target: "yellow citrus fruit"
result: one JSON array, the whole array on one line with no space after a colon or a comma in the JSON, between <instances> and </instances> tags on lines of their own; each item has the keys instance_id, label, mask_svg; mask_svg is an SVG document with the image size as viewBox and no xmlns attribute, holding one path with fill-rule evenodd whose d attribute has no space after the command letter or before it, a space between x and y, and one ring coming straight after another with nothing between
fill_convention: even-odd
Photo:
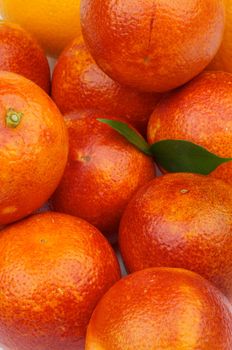
<instances>
[{"instance_id":1,"label":"yellow citrus fruit","mask_svg":"<svg viewBox=\"0 0 232 350\"><path fill-rule=\"evenodd\" d=\"M209 66L208 68L211 70L221 70L226 71L232 73L232 20L232 0L224 0L226 12L226 25L225 29L224 36L221 46L216 56Z\"/></svg>"},{"instance_id":2,"label":"yellow citrus fruit","mask_svg":"<svg viewBox=\"0 0 232 350\"><path fill-rule=\"evenodd\" d=\"M51 55L56 55L75 37L80 34L80 0L13 0L0 0L0 10L3 17L19 24L34 35L50 56Z\"/></svg>"}]
</instances>

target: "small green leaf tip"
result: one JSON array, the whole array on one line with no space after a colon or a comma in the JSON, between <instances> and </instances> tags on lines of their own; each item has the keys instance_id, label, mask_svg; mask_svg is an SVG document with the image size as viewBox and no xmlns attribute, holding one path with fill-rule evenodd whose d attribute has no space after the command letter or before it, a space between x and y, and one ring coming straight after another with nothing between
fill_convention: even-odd
<instances>
[{"instance_id":1,"label":"small green leaf tip","mask_svg":"<svg viewBox=\"0 0 232 350\"><path fill-rule=\"evenodd\" d=\"M136 131L131 128L125 123L120 121L102 118L101 118L96 119L100 122L101 122L110 126L120 134L132 144L142 152L147 155L152 156L151 152L150 151L148 143L143 139L143 137L139 135Z\"/></svg>"},{"instance_id":2,"label":"small green leaf tip","mask_svg":"<svg viewBox=\"0 0 232 350\"><path fill-rule=\"evenodd\" d=\"M18 112L13 109L14 108L9 108L6 113L6 117L5 118L6 122L6 126L12 128L16 128L20 123L23 116L23 114L22 112Z\"/></svg>"}]
</instances>

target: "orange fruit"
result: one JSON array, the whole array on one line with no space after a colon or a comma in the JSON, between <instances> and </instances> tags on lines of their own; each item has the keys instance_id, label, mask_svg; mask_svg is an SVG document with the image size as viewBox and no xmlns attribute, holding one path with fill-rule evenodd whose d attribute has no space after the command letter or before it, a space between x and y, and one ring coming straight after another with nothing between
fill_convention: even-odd
<instances>
[{"instance_id":1,"label":"orange fruit","mask_svg":"<svg viewBox=\"0 0 232 350\"><path fill-rule=\"evenodd\" d=\"M117 1L111 0L81 0L81 18L83 35L93 57L102 70L112 78L121 83L141 90L153 92L164 92L182 85L200 73L214 57L221 43L224 30L224 11L223 0L191 0L185 1L173 0L170 4L170 0L141 1L121 0Z\"/></svg>"},{"instance_id":2,"label":"orange fruit","mask_svg":"<svg viewBox=\"0 0 232 350\"><path fill-rule=\"evenodd\" d=\"M0 70L9 71L20 74L33 81L48 93L50 92L50 71L47 59L44 53L35 40L24 30L17 25L4 21L0 21Z\"/></svg>"},{"instance_id":3,"label":"orange fruit","mask_svg":"<svg viewBox=\"0 0 232 350\"><path fill-rule=\"evenodd\" d=\"M214 153L218 156L232 158L232 74L220 72L206 72L196 78L185 86L171 93L163 99L155 109L150 119L148 127L148 139L151 144L161 140L170 139L181 139L190 141L204 147L209 151ZM212 172L212 176L220 178L232 184L232 162L221 164L215 171Z\"/></svg>"},{"instance_id":4,"label":"orange fruit","mask_svg":"<svg viewBox=\"0 0 232 350\"><path fill-rule=\"evenodd\" d=\"M161 266L183 268L196 272L208 279L223 291L232 300L232 187L221 180L199 175L179 173L165 175L152 181L141 189L131 200L124 213L120 226L119 241L122 255L127 268L131 272L150 267L157 267Z\"/></svg>"},{"instance_id":5,"label":"orange fruit","mask_svg":"<svg viewBox=\"0 0 232 350\"><path fill-rule=\"evenodd\" d=\"M155 167L152 159L139 151L112 128L98 121L97 118L105 118L102 115L94 112L85 111L64 116L69 134L69 154L68 163L63 177L52 199L52 203L55 210L63 212L83 218L100 229L103 233L111 236L117 233L119 222L124 209L131 197L139 187L151 180L155 175ZM116 118L109 117L111 120Z\"/></svg>"},{"instance_id":6,"label":"orange fruit","mask_svg":"<svg viewBox=\"0 0 232 350\"><path fill-rule=\"evenodd\" d=\"M0 245L0 343L8 348L18 350L76 350L84 335L91 315L98 301L104 294L120 277L120 271L116 256L108 242L98 230L83 220L63 214L49 212L36 215L8 227L1 232Z\"/></svg>"},{"instance_id":7,"label":"orange fruit","mask_svg":"<svg viewBox=\"0 0 232 350\"><path fill-rule=\"evenodd\" d=\"M232 73L232 65L231 61L232 53L232 0L224 0L226 12L226 23L224 35L222 43L218 52L216 56L212 62L209 66L208 69L215 70L219 70L226 71Z\"/></svg>"},{"instance_id":8,"label":"orange fruit","mask_svg":"<svg viewBox=\"0 0 232 350\"><path fill-rule=\"evenodd\" d=\"M126 117L129 121L133 125L144 134L146 134L146 129L149 118L160 96L159 94L142 93L121 85L110 78L96 65L83 41L83 37L79 37L72 42L61 55L55 68L53 76L52 89L52 96L62 113L69 113L79 109L89 109L100 110L104 113L121 117Z\"/></svg>"},{"instance_id":9,"label":"orange fruit","mask_svg":"<svg viewBox=\"0 0 232 350\"><path fill-rule=\"evenodd\" d=\"M232 350L232 308L227 299L207 281L198 275L187 270L164 268L153 268L134 273L120 280L102 297L92 316L87 331L86 350L136 350L149 350L153 349L162 350L217 350Z\"/></svg>"},{"instance_id":10,"label":"orange fruit","mask_svg":"<svg viewBox=\"0 0 232 350\"><path fill-rule=\"evenodd\" d=\"M47 52L52 55L56 55L60 53L68 43L76 37L80 32L80 0L33 0L33 5L31 0L0 0L0 11L4 18L19 24L35 36Z\"/></svg>"},{"instance_id":11,"label":"orange fruit","mask_svg":"<svg viewBox=\"0 0 232 350\"><path fill-rule=\"evenodd\" d=\"M4 72L0 72L0 162L1 166L0 177L0 225L7 224L25 216L41 206L49 198L56 188L63 174L67 159L68 151L68 140L66 127L62 116L54 103L45 92L32 82L21 76L13 73Z\"/></svg>"}]
</instances>

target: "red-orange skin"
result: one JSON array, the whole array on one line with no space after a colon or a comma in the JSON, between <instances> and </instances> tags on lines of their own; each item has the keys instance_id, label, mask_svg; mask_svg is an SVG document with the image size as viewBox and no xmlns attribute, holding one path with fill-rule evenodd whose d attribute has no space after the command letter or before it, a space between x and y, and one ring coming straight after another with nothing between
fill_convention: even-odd
<instances>
[{"instance_id":1,"label":"red-orange skin","mask_svg":"<svg viewBox=\"0 0 232 350\"><path fill-rule=\"evenodd\" d=\"M198 275L186 270L166 268L153 268L134 273L117 282L103 297L97 306L91 318L87 331L86 350L152 350L232 350L232 307L226 298L214 287L207 281Z\"/></svg>"},{"instance_id":2,"label":"red-orange skin","mask_svg":"<svg viewBox=\"0 0 232 350\"><path fill-rule=\"evenodd\" d=\"M215 55L223 38L225 18L223 0L190 0L186 1L174 0L117 0L81 0L81 18L83 35L93 57L102 70L112 78L121 83L144 91L155 92L164 92L182 85L200 73L209 63Z\"/></svg>"},{"instance_id":3,"label":"red-orange skin","mask_svg":"<svg viewBox=\"0 0 232 350\"><path fill-rule=\"evenodd\" d=\"M124 117L128 119L131 124L139 130L142 134L146 134L148 120L153 111L155 106L160 98L160 94L143 93L123 86L113 80L104 73L97 65L92 58L84 42L82 37L74 40L61 55L55 68L53 76L52 87L52 97L62 113L69 113L81 109L89 109L100 110L104 113L120 117Z\"/></svg>"},{"instance_id":4,"label":"red-orange skin","mask_svg":"<svg viewBox=\"0 0 232 350\"><path fill-rule=\"evenodd\" d=\"M44 204L55 190L63 174L66 165L68 153L68 139L67 130L62 116L54 103L45 92L32 82L21 76L13 73L4 72L0 72L0 181L0 225L7 224L17 220L29 214ZM9 109L23 113L21 120L16 128L9 127L6 123L6 116Z\"/></svg>"},{"instance_id":5,"label":"red-orange skin","mask_svg":"<svg viewBox=\"0 0 232 350\"><path fill-rule=\"evenodd\" d=\"M168 139L181 139L193 142L202 146L211 152L223 157L232 158L232 74L223 72L208 72L202 74L186 85L176 91L172 92L161 101L155 109L148 124L148 140L151 144L158 141ZM215 177L220 178L232 184L232 161L221 165L210 174Z\"/></svg>"},{"instance_id":6,"label":"red-orange skin","mask_svg":"<svg viewBox=\"0 0 232 350\"><path fill-rule=\"evenodd\" d=\"M0 21L0 70L13 72L21 75L33 81L48 93L50 92L50 71L48 61L43 51L34 38L18 25L3 21Z\"/></svg>"},{"instance_id":7,"label":"red-orange skin","mask_svg":"<svg viewBox=\"0 0 232 350\"><path fill-rule=\"evenodd\" d=\"M119 238L121 252L127 268L130 272L141 270L148 267L157 267L162 266L184 268L194 271L208 279L218 287L232 300L232 187L221 180L199 175L179 173L180 174L168 174L154 180L142 188L133 198L127 207L121 220Z\"/></svg>"},{"instance_id":8,"label":"red-orange skin","mask_svg":"<svg viewBox=\"0 0 232 350\"><path fill-rule=\"evenodd\" d=\"M113 235L117 233L120 219L124 209L136 190L155 177L155 169L153 160L139 151L113 129L97 120L97 118L108 118L103 115L92 112L85 111L64 116L69 134L69 157L67 166L61 182L52 199L53 206L55 210L63 212L83 218L100 229L105 235ZM116 119L118 118L107 117L110 119Z\"/></svg>"},{"instance_id":9,"label":"red-orange skin","mask_svg":"<svg viewBox=\"0 0 232 350\"><path fill-rule=\"evenodd\" d=\"M76 350L84 335L91 315L98 301L104 294L120 277L120 271L117 259L110 245L101 233L90 224L80 219L63 214L50 212L36 215L10 226L2 231L0 237L0 346L16 350Z\"/></svg>"}]
</instances>

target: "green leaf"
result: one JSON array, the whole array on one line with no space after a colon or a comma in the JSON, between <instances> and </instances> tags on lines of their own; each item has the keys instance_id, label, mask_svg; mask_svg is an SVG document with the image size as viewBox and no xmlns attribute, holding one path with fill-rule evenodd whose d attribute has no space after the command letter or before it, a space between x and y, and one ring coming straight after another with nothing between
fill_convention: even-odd
<instances>
[{"instance_id":1,"label":"green leaf","mask_svg":"<svg viewBox=\"0 0 232 350\"><path fill-rule=\"evenodd\" d=\"M187 141L181 140L164 140L158 142L151 145L150 150L154 157L157 163L164 169L169 172L188 172L201 174L206 175L210 174L213 171L220 165L224 163L228 162L232 160L232 158L222 158L208 151L204 148L196 144Z\"/></svg>"},{"instance_id":2,"label":"green leaf","mask_svg":"<svg viewBox=\"0 0 232 350\"><path fill-rule=\"evenodd\" d=\"M138 148L139 150L147 155L152 156L149 145L148 144L137 132L132 129L125 123L120 121L107 119L99 118L97 120L110 126L125 138L132 144Z\"/></svg>"},{"instance_id":3,"label":"green leaf","mask_svg":"<svg viewBox=\"0 0 232 350\"><path fill-rule=\"evenodd\" d=\"M187 172L208 175L220 165L227 162L232 161L232 158L222 158L208 151L204 148L191 142L183 140L165 140L157 142L150 146L148 144L143 138L125 123L119 121L99 118L99 121L110 126L127 139L131 143L141 151L147 155L154 156L155 160L162 168L168 172Z\"/></svg>"}]
</instances>

